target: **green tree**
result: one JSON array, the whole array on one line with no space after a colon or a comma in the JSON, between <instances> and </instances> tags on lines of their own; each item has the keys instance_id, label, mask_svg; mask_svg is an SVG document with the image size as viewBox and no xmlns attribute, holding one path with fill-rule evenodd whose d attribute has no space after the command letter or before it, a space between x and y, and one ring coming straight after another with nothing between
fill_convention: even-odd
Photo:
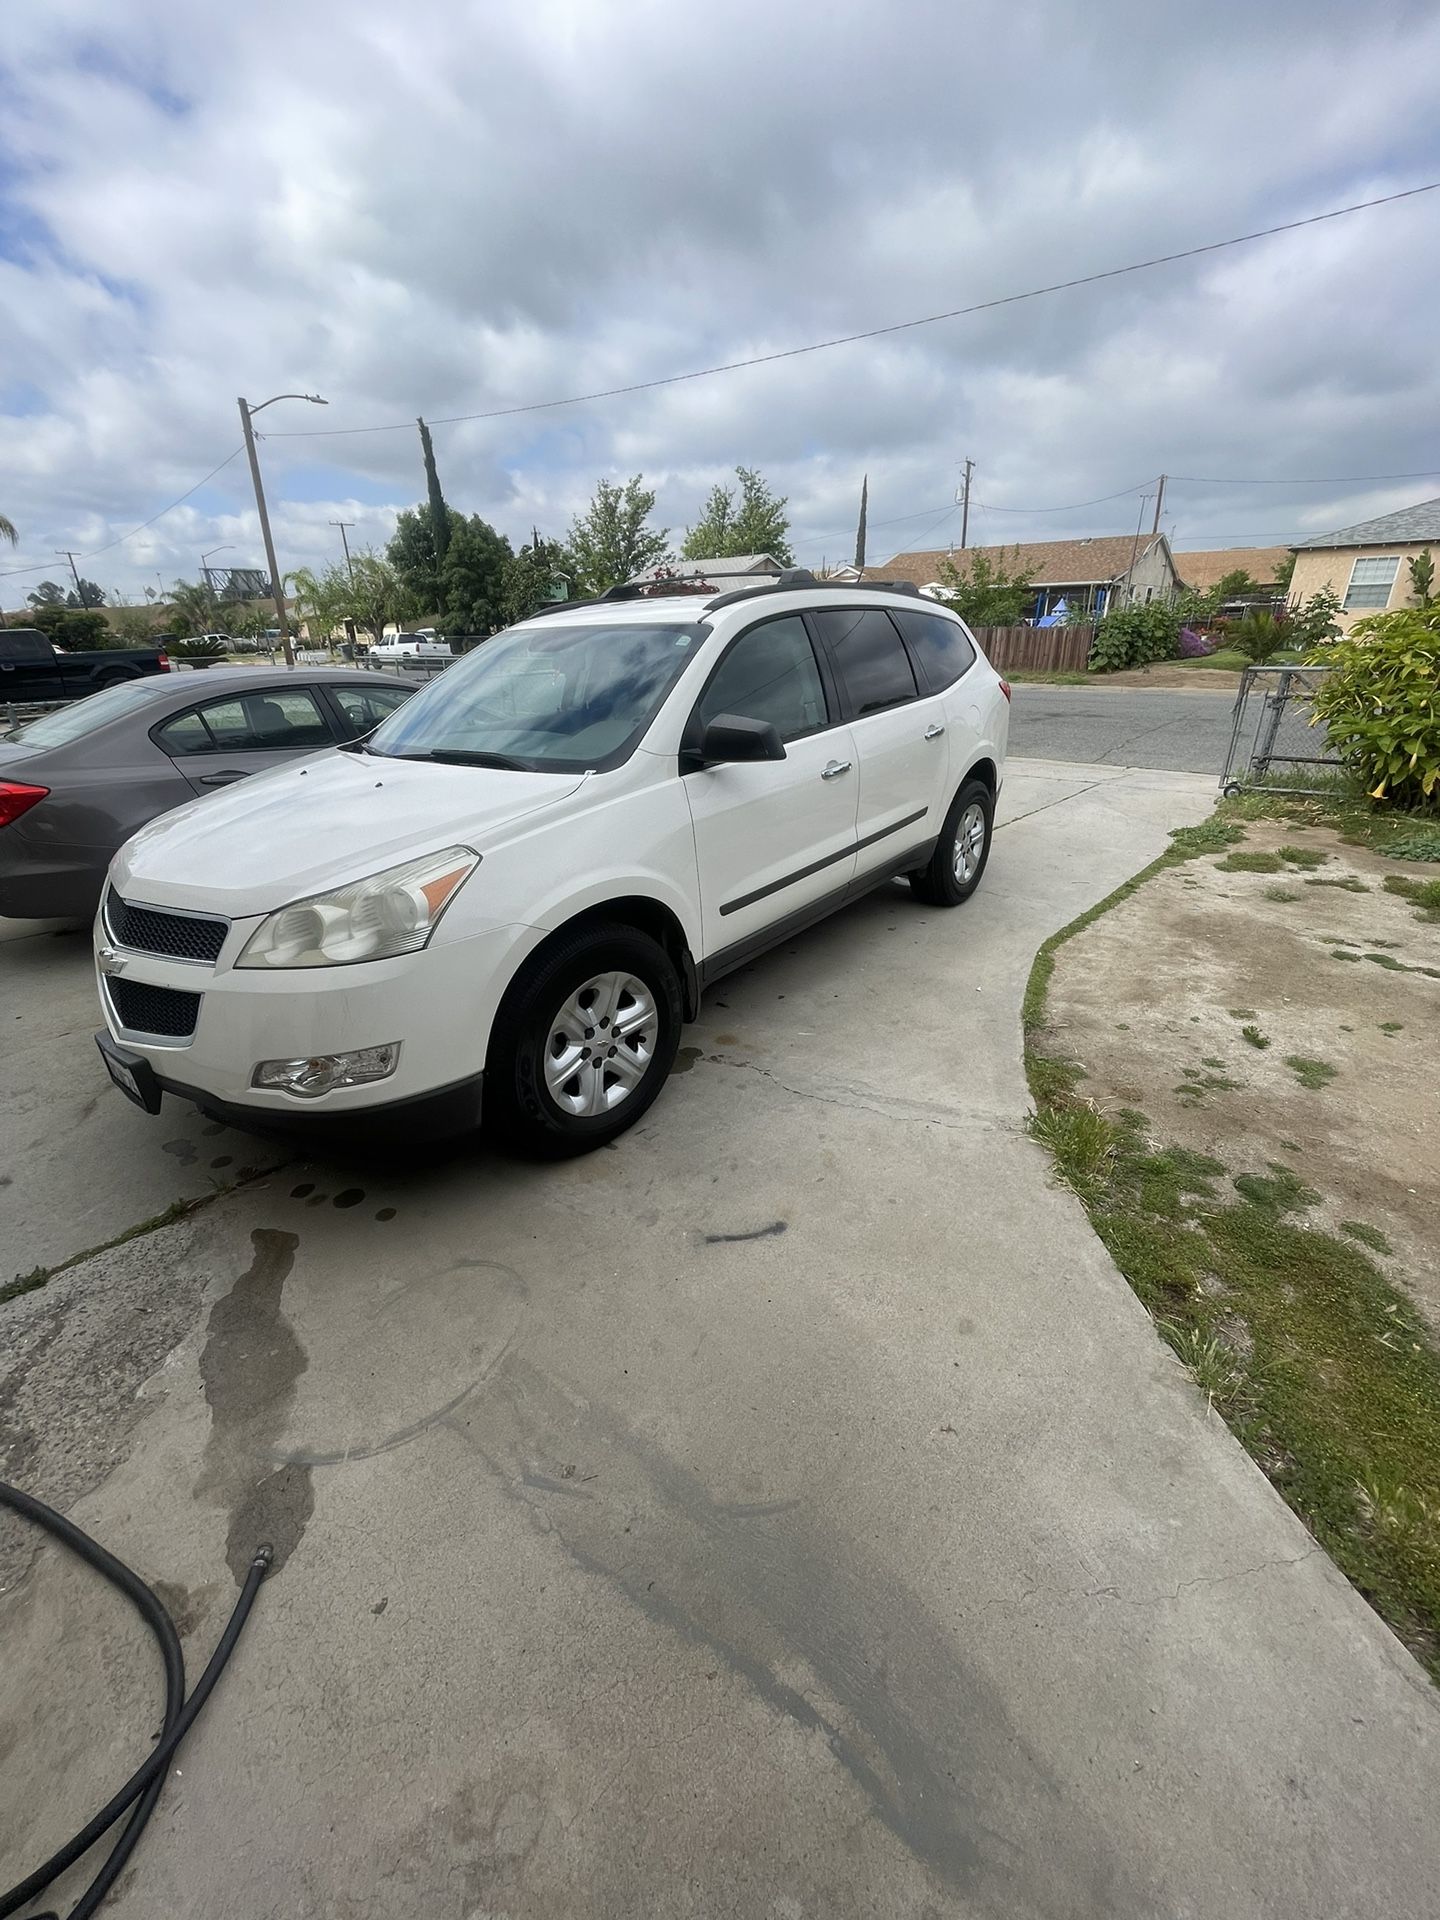
<instances>
[{"instance_id":1,"label":"green tree","mask_svg":"<svg viewBox=\"0 0 1440 1920\"><path fill-rule=\"evenodd\" d=\"M434 535L434 523L428 506L403 509L398 515L396 529L385 550L385 558L393 569L407 597L408 615L440 616L444 603L444 588ZM447 545L459 515L446 507Z\"/></svg>"},{"instance_id":2,"label":"green tree","mask_svg":"<svg viewBox=\"0 0 1440 1920\"><path fill-rule=\"evenodd\" d=\"M440 626L448 634L487 634L504 622L506 568L513 558L509 540L476 514L466 519L452 517L447 551L442 574L443 596Z\"/></svg>"},{"instance_id":3,"label":"green tree","mask_svg":"<svg viewBox=\"0 0 1440 1920\"><path fill-rule=\"evenodd\" d=\"M1356 622L1350 633L1326 649L1327 671L1313 697L1312 710L1347 767L1363 782L1372 799L1402 808L1433 808L1440 804L1440 722L1435 709L1435 688L1440 675L1440 608L1411 608L1368 616Z\"/></svg>"},{"instance_id":4,"label":"green tree","mask_svg":"<svg viewBox=\"0 0 1440 1920\"><path fill-rule=\"evenodd\" d=\"M28 604L33 608L40 608L48 606L63 606L65 602L65 590L57 583L50 580L42 581L27 597Z\"/></svg>"},{"instance_id":5,"label":"green tree","mask_svg":"<svg viewBox=\"0 0 1440 1920\"><path fill-rule=\"evenodd\" d=\"M450 539L450 514L444 499L438 476L430 431L424 419L417 420L422 447L422 454L425 470L432 542L438 573L443 573Z\"/></svg>"},{"instance_id":6,"label":"green tree","mask_svg":"<svg viewBox=\"0 0 1440 1920\"><path fill-rule=\"evenodd\" d=\"M1239 568L1226 573L1210 591L1209 596L1217 610L1228 601L1241 598L1260 596L1264 590L1260 583L1254 580L1246 569Z\"/></svg>"},{"instance_id":7,"label":"green tree","mask_svg":"<svg viewBox=\"0 0 1440 1920\"><path fill-rule=\"evenodd\" d=\"M1288 594L1292 579L1297 555L1291 551L1274 570L1274 583L1280 592Z\"/></svg>"},{"instance_id":8,"label":"green tree","mask_svg":"<svg viewBox=\"0 0 1440 1920\"><path fill-rule=\"evenodd\" d=\"M68 592L65 597L66 605L72 608L91 609L104 606L106 597L103 589L96 582L80 577L77 589Z\"/></svg>"},{"instance_id":9,"label":"green tree","mask_svg":"<svg viewBox=\"0 0 1440 1920\"><path fill-rule=\"evenodd\" d=\"M104 613L97 610L68 608L61 604L47 603L36 609L32 624L46 634L55 646L67 651L101 649L115 644Z\"/></svg>"},{"instance_id":10,"label":"green tree","mask_svg":"<svg viewBox=\"0 0 1440 1920\"><path fill-rule=\"evenodd\" d=\"M572 522L566 545L567 567L576 593L597 594L631 579L649 567L669 558L669 529L654 529L647 524L655 503L655 492L644 487L642 475L633 476L624 486L602 479L586 511Z\"/></svg>"},{"instance_id":11,"label":"green tree","mask_svg":"<svg viewBox=\"0 0 1440 1920\"><path fill-rule=\"evenodd\" d=\"M699 521L687 531L681 553L687 559L732 557L747 554L769 554L783 566L793 565L785 497L774 497L768 483L758 471L738 466L735 471L739 484L739 501L733 488L720 484L714 485Z\"/></svg>"},{"instance_id":12,"label":"green tree","mask_svg":"<svg viewBox=\"0 0 1440 1920\"><path fill-rule=\"evenodd\" d=\"M408 598L395 569L386 558L366 549L352 555L349 568L335 563L317 573L305 567L287 576L299 609L303 612L314 640L327 642L348 620L378 642L387 624L401 621L407 613Z\"/></svg>"},{"instance_id":13,"label":"green tree","mask_svg":"<svg viewBox=\"0 0 1440 1920\"><path fill-rule=\"evenodd\" d=\"M514 624L529 617L542 606L553 602L557 580L563 584L568 595L570 583L566 571L567 558L561 543L543 540L536 532L531 541L515 552L507 563L503 583L502 614L504 625Z\"/></svg>"},{"instance_id":14,"label":"green tree","mask_svg":"<svg viewBox=\"0 0 1440 1920\"><path fill-rule=\"evenodd\" d=\"M1340 598L1331 588L1323 587L1308 599L1292 608L1288 619L1289 645L1304 652L1325 645L1342 633L1337 616L1341 609Z\"/></svg>"},{"instance_id":15,"label":"green tree","mask_svg":"<svg viewBox=\"0 0 1440 1920\"><path fill-rule=\"evenodd\" d=\"M200 583L177 580L170 596L170 621L183 636L202 633L214 629L217 623L217 611L213 596L208 587Z\"/></svg>"},{"instance_id":16,"label":"green tree","mask_svg":"<svg viewBox=\"0 0 1440 1920\"><path fill-rule=\"evenodd\" d=\"M312 642L327 643L346 617L354 618L351 608L354 591L348 568L334 564L324 567L319 574L309 568L299 568L286 576L286 584L292 594L296 609L305 620Z\"/></svg>"},{"instance_id":17,"label":"green tree","mask_svg":"<svg viewBox=\"0 0 1440 1920\"><path fill-rule=\"evenodd\" d=\"M1007 567L1004 548L994 562L983 549L972 550L968 569L962 572L950 557L941 561L938 570L943 602L973 626L1004 626L1016 624L1028 610L1033 598L1031 575L1019 565L1019 551L1016 547L1012 567Z\"/></svg>"},{"instance_id":18,"label":"green tree","mask_svg":"<svg viewBox=\"0 0 1440 1920\"><path fill-rule=\"evenodd\" d=\"M154 614L148 607L121 607L112 610L109 616L110 631L120 643L128 647L140 647L152 643L156 629Z\"/></svg>"},{"instance_id":19,"label":"green tree","mask_svg":"<svg viewBox=\"0 0 1440 1920\"><path fill-rule=\"evenodd\" d=\"M1421 608L1427 610L1435 605L1435 564L1430 550L1427 546L1421 553L1407 562L1407 569L1410 577L1411 591Z\"/></svg>"}]
</instances>

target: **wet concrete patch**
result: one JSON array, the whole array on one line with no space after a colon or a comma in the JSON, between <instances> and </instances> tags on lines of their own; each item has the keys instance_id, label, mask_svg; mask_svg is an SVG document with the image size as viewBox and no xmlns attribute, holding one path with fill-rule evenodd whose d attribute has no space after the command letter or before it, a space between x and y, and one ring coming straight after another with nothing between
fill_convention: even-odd
<instances>
[{"instance_id":1,"label":"wet concrete patch","mask_svg":"<svg viewBox=\"0 0 1440 1920\"><path fill-rule=\"evenodd\" d=\"M670 1071L672 1075L688 1073L703 1056L703 1049L697 1046L683 1046L678 1049L675 1061Z\"/></svg>"},{"instance_id":2,"label":"wet concrete patch","mask_svg":"<svg viewBox=\"0 0 1440 1920\"><path fill-rule=\"evenodd\" d=\"M162 1152L172 1156L183 1166L194 1165L198 1157L197 1150L191 1141L185 1138L177 1138L162 1143Z\"/></svg>"},{"instance_id":3,"label":"wet concrete patch","mask_svg":"<svg viewBox=\"0 0 1440 1920\"><path fill-rule=\"evenodd\" d=\"M364 1190L360 1188L348 1188L335 1195L332 1203L336 1208L349 1209L363 1202L366 1196Z\"/></svg>"},{"instance_id":4,"label":"wet concrete patch","mask_svg":"<svg viewBox=\"0 0 1440 1920\"><path fill-rule=\"evenodd\" d=\"M242 1580L256 1546L267 1540L274 1546L274 1571L281 1569L301 1537L314 1505L308 1466L273 1467L273 1451L292 1405L298 1379L308 1366L306 1353L282 1311L282 1294L300 1240L295 1233L260 1227L251 1231L252 1262L230 1291L212 1307L199 1369L211 1415L211 1428L197 1490L230 1509L226 1559L238 1584Z\"/></svg>"},{"instance_id":5,"label":"wet concrete patch","mask_svg":"<svg viewBox=\"0 0 1440 1920\"><path fill-rule=\"evenodd\" d=\"M728 1244L759 1240L783 1235L787 1230L788 1223L782 1219L751 1230L728 1233L703 1234L704 1245Z\"/></svg>"}]
</instances>

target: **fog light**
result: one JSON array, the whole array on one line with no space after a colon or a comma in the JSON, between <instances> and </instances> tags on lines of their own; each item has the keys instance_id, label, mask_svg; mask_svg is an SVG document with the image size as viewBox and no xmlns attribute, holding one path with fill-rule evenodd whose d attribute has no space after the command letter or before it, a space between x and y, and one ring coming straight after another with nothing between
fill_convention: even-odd
<instances>
[{"instance_id":1,"label":"fog light","mask_svg":"<svg viewBox=\"0 0 1440 1920\"><path fill-rule=\"evenodd\" d=\"M393 1042L343 1053L261 1062L255 1069L252 1079L253 1087L284 1092L300 1098L315 1098L336 1089L380 1080L393 1074L399 1061L400 1043Z\"/></svg>"}]
</instances>

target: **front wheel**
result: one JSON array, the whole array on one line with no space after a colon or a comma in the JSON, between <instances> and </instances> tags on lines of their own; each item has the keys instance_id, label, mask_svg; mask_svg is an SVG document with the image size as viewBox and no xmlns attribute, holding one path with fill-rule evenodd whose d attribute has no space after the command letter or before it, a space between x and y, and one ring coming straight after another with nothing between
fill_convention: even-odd
<instances>
[{"instance_id":1,"label":"front wheel","mask_svg":"<svg viewBox=\"0 0 1440 1920\"><path fill-rule=\"evenodd\" d=\"M925 903L940 907L954 907L966 900L979 884L987 863L993 829L994 798L989 789L981 780L970 780L963 786L951 805L930 860L924 868L909 876L912 892Z\"/></svg>"},{"instance_id":2,"label":"front wheel","mask_svg":"<svg viewBox=\"0 0 1440 1920\"><path fill-rule=\"evenodd\" d=\"M498 1138L532 1154L559 1158L603 1146L638 1120L662 1090L678 1050L682 1018L681 984L675 965L662 946L636 929L616 925L581 929L525 969L511 987L496 1018L486 1072L486 1122Z\"/></svg>"}]
</instances>

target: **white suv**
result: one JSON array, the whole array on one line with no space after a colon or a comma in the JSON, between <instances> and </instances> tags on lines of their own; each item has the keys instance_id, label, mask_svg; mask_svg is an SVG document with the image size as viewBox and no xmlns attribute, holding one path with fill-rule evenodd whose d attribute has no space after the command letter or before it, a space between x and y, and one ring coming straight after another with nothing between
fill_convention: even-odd
<instances>
[{"instance_id":1,"label":"white suv","mask_svg":"<svg viewBox=\"0 0 1440 1920\"><path fill-rule=\"evenodd\" d=\"M392 1131L460 1130L484 1115L508 1140L537 1151L572 1152L603 1144L639 1117L660 1092L704 988L727 971L897 874L931 905L956 906L976 888L986 863L1007 745L1009 692L958 618L900 587L828 587L801 571L737 591L649 595L631 587L549 610L492 639L417 694L363 741L250 780L150 824L116 855L95 932L104 1031L96 1038L115 1082L152 1113L167 1090L241 1125L380 1118Z\"/></svg>"}]
</instances>

